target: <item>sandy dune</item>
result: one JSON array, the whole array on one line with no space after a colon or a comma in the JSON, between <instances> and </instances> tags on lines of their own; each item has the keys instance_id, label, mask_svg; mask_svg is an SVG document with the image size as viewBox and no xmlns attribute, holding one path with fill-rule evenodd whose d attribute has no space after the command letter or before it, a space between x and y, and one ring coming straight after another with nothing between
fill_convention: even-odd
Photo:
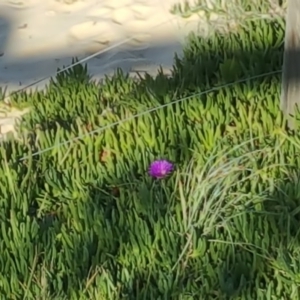
<instances>
[{"instance_id":1,"label":"sandy dune","mask_svg":"<svg viewBox=\"0 0 300 300\"><path fill-rule=\"evenodd\" d=\"M175 51L180 51L183 38L187 31L197 24L194 19L185 20L170 13L171 6L179 1L171 0L160 1L156 0L94 0L78 1L68 5L54 0L18 0L14 1L0 0L0 46L0 86L7 86L9 90L15 90L42 78L54 75L58 67L70 64L71 58L77 55L80 59L96 53L100 54L88 61L89 69L94 75L99 76L109 72L117 67L122 67L127 71L137 68L144 68L161 65L170 66ZM46 81L38 84L39 88L44 85Z\"/></svg>"},{"instance_id":2,"label":"sandy dune","mask_svg":"<svg viewBox=\"0 0 300 300\"><path fill-rule=\"evenodd\" d=\"M72 57L76 56L86 62L91 74L100 79L105 74L111 74L116 68L121 67L127 72L142 71L153 73L161 66L167 71L172 65L174 53L180 54L184 38L189 31L198 29L199 21L199 16L187 19L172 15L170 10L177 0L79 0L69 5L58 0L0 0L0 86L6 88L9 92L24 88L31 84L30 89L44 88L51 76L55 76L57 69L70 64ZM2 116L0 123L1 132L6 132L4 123ZM13 123L9 119L9 124Z\"/></svg>"},{"instance_id":3,"label":"sandy dune","mask_svg":"<svg viewBox=\"0 0 300 300\"><path fill-rule=\"evenodd\" d=\"M180 54L182 42L186 33L197 26L198 18L186 20L171 14L170 10L173 4L178 2L174 0L79 0L71 4L57 0L0 0L0 86L9 92L21 89L37 89L44 88L51 76L55 76L57 69L71 64L72 57L76 56L88 65L91 74L100 79L105 74L111 74L116 68L121 67L127 72L142 71L153 73L161 66L168 70L172 65L173 56L175 52ZM13 112L7 111L0 116L0 136L13 129L14 120L23 113L14 110Z\"/></svg>"}]
</instances>

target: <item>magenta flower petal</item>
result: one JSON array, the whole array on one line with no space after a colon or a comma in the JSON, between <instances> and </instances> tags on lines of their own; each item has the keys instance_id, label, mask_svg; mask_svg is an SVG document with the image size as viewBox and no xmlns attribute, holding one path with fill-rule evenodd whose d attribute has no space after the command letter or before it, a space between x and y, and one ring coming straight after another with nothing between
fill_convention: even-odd
<instances>
[{"instance_id":1,"label":"magenta flower petal","mask_svg":"<svg viewBox=\"0 0 300 300\"><path fill-rule=\"evenodd\" d=\"M157 178L162 178L168 175L173 171L174 167L172 163L166 160L157 160L153 162L152 162L149 168L149 172L150 176Z\"/></svg>"}]
</instances>

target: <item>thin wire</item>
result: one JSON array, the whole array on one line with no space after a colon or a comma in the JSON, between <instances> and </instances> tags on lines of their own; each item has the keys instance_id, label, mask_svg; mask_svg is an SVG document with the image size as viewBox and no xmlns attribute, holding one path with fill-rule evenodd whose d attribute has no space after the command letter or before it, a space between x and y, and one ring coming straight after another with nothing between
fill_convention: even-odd
<instances>
[{"instance_id":1,"label":"thin wire","mask_svg":"<svg viewBox=\"0 0 300 300\"><path fill-rule=\"evenodd\" d=\"M133 39L139 35L137 33L129 38L123 40L115 44L110 46L105 49L99 50L99 51L84 58L67 66L56 72L54 76L58 76L57 75L66 71L72 68L77 65L81 64L99 55L103 54L120 46L125 44ZM8 99L13 95L25 90L37 84L53 77L53 75L50 75L43 78L33 82L17 90L10 93L10 95L4 97L3 100L4 101ZM151 30L162 25L172 21L172 20L176 18L176 16L149 28Z\"/></svg>"},{"instance_id":2,"label":"thin wire","mask_svg":"<svg viewBox=\"0 0 300 300\"><path fill-rule=\"evenodd\" d=\"M144 111L116 122L107 125L94 130L63 142L56 145L34 153L29 156L25 156L20 159L20 161L45 153L55 149L55 148L66 145L79 140L88 136L95 134L123 123L134 119L147 114L177 103L184 102L182 101L188 100L196 96L199 96L210 93L235 84L240 83L259 78L281 73L282 69L276 71L265 73L247 78L241 79L231 83L220 85L216 87L210 89L203 92L196 93L190 96L175 100L169 103L157 106Z\"/></svg>"}]
</instances>

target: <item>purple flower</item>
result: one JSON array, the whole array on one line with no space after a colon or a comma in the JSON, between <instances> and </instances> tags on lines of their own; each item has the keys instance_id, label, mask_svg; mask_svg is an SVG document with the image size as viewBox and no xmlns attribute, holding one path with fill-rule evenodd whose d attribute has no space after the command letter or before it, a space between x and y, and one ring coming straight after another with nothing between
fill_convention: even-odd
<instances>
[{"instance_id":1,"label":"purple flower","mask_svg":"<svg viewBox=\"0 0 300 300\"><path fill-rule=\"evenodd\" d=\"M172 163L166 160L157 160L153 162L152 162L149 168L149 172L150 176L157 178L162 178L166 176L173 171L173 167L174 168Z\"/></svg>"}]
</instances>

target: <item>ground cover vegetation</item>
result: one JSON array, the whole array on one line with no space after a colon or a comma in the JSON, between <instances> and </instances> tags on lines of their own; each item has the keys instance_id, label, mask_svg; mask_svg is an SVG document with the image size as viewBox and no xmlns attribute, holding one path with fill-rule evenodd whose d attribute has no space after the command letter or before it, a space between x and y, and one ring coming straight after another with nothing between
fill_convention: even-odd
<instances>
[{"instance_id":1,"label":"ground cover vegetation","mask_svg":"<svg viewBox=\"0 0 300 300\"><path fill-rule=\"evenodd\" d=\"M18 127L19 138L10 138L2 144L0 151L0 254L0 296L7 299L300 299L299 230L300 213L299 206L300 137L298 132L288 130L279 108L282 57L283 53L284 22L279 18L275 20L257 20L249 22L237 32L226 35L216 34L205 40L192 33L187 42L183 58L175 57L172 76L165 76L161 71L156 77L146 76L136 81L120 71L102 83L93 82L85 66L79 65L53 79L45 92L15 94L12 98L12 106L30 107L30 113L26 114ZM150 164L159 158L171 162L167 176L156 179L148 171ZM274 73L245 81L240 80L270 72ZM154 107L161 108L144 113Z\"/></svg>"}]
</instances>

